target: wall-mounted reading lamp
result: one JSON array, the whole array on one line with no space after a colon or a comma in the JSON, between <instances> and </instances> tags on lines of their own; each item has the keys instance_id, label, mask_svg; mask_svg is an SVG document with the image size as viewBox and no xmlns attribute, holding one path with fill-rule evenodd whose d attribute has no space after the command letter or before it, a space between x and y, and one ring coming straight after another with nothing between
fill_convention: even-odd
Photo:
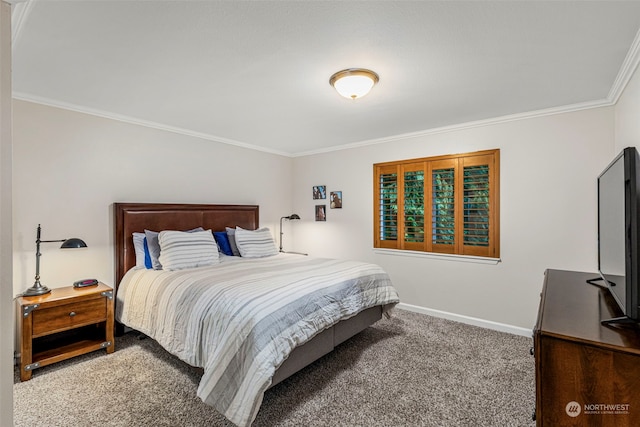
<instances>
[{"instance_id":1,"label":"wall-mounted reading lamp","mask_svg":"<svg viewBox=\"0 0 640 427\"><path fill-rule=\"evenodd\" d=\"M282 239L283 232L282 229L282 223L283 219L292 220L299 220L300 216L296 214L292 214L289 216L281 217L280 222L280 231L279 252L283 252Z\"/></svg>"},{"instance_id":2,"label":"wall-mounted reading lamp","mask_svg":"<svg viewBox=\"0 0 640 427\"><path fill-rule=\"evenodd\" d=\"M34 296L46 294L50 292L50 289L40 283L40 256L41 258L40 247L40 243L62 242L61 249L71 249L87 247L86 243L82 240L78 238L73 238L57 240L41 240L41 225L39 224L37 228L36 251L36 272L34 285L26 290L23 294L23 296Z\"/></svg>"}]
</instances>

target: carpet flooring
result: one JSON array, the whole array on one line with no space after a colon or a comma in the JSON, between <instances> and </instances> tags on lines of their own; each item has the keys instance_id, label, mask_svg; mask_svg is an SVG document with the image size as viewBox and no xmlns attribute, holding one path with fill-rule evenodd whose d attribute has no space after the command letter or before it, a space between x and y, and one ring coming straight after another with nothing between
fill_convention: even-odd
<instances>
[{"instance_id":1,"label":"carpet flooring","mask_svg":"<svg viewBox=\"0 0 640 427\"><path fill-rule=\"evenodd\" d=\"M396 309L391 319L383 319L289 379L268 390L253 426L534 426L531 417L535 402L534 359L529 354L531 339ZM14 382L14 423L15 427L154 426L233 426L226 419L195 396L201 370L190 367L165 351L152 339L139 339L135 332L116 339L116 351L109 355L99 351L35 370L32 380L20 383L17 370Z\"/></svg>"}]
</instances>

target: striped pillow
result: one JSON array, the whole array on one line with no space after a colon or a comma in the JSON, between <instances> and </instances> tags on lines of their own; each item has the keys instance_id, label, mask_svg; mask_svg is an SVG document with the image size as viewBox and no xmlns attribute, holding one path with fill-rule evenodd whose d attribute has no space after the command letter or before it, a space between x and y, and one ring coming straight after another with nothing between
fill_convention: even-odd
<instances>
[{"instance_id":1,"label":"striped pillow","mask_svg":"<svg viewBox=\"0 0 640 427\"><path fill-rule=\"evenodd\" d=\"M278 254L278 250L276 246L270 231L268 228L263 228L253 231L236 227L235 234L236 243L241 256L248 258L256 258L270 256Z\"/></svg>"},{"instance_id":2,"label":"striped pillow","mask_svg":"<svg viewBox=\"0 0 640 427\"><path fill-rule=\"evenodd\" d=\"M168 270L177 270L212 265L219 262L218 249L211 230L191 232L171 231L161 231L158 236L159 245L161 249L159 259L163 269Z\"/></svg>"},{"instance_id":3,"label":"striped pillow","mask_svg":"<svg viewBox=\"0 0 640 427\"><path fill-rule=\"evenodd\" d=\"M145 263L145 257L144 244L145 234L143 233L136 232L132 233L133 237L133 241L135 254L136 258L136 268L146 268Z\"/></svg>"}]
</instances>

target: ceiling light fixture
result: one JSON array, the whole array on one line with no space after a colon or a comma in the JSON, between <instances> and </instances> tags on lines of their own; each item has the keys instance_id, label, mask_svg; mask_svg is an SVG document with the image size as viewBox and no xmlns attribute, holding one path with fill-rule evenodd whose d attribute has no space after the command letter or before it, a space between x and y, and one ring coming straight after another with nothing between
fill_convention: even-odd
<instances>
[{"instance_id":1,"label":"ceiling light fixture","mask_svg":"<svg viewBox=\"0 0 640 427\"><path fill-rule=\"evenodd\" d=\"M366 95L379 80L379 76L371 70L359 68L352 68L348 69L342 70L332 75L329 82L341 96L351 99L356 99Z\"/></svg>"}]
</instances>

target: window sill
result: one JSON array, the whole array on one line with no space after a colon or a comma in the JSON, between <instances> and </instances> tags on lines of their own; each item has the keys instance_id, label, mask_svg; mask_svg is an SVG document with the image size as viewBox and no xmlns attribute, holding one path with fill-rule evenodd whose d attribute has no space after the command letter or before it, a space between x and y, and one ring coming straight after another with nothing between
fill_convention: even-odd
<instances>
[{"instance_id":1,"label":"window sill","mask_svg":"<svg viewBox=\"0 0 640 427\"><path fill-rule=\"evenodd\" d=\"M501 258L494 258L474 256L461 255L445 254L426 252L405 250L374 248L373 252L377 254L397 256L416 257L449 261L473 263L491 265L496 265L501 262Z\"/></svg>"}]
</instances>

